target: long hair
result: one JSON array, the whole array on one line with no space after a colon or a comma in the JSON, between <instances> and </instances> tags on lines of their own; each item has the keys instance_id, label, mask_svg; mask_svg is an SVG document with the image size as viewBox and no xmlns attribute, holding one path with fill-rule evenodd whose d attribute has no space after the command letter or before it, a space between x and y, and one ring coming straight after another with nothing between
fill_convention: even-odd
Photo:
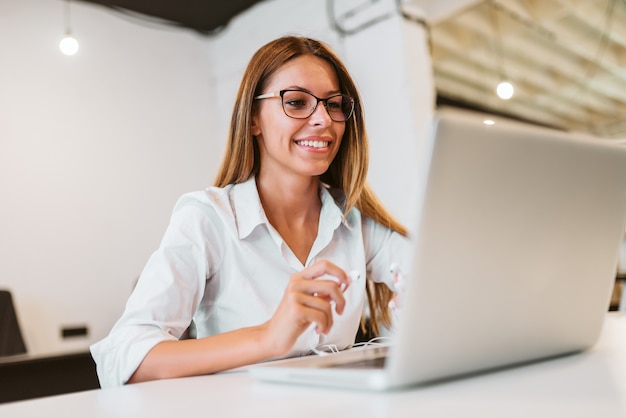
<instances>
[{"instance_id":1,"label":"long hair","mask_svg":"<svg viewBox=\"0 0 626 418\"><path fill-rule=\"evenodd\" d=\"M366 181L369 159L368 139L365 127L363 111L359 94L355 84L341 60L324 43L306 37L286 36L275 40L260 48L252 57L245 71L235 100L225 152L214 185L218 187L224 187L229 184L245 182L252 175L258 174L260 161L258 146L251 132L252 118L257 109L254 97L262 93L270 77L286 63L300 56L311 55L322 59L331 65L337 75L340 91L356 99L352 117L346 121L345 131L337 154L326 172L320 176L320 180L332 188L341 189L345 197L344 214L356 207L364 216L406 236L406 230L383 206ZM366 289L367 293L371 331L377 335L379 331L379 325L389 326L392 322L388 304L394 294L384 283L375 283L369 280Z\"/></svg>"}]
</instances>

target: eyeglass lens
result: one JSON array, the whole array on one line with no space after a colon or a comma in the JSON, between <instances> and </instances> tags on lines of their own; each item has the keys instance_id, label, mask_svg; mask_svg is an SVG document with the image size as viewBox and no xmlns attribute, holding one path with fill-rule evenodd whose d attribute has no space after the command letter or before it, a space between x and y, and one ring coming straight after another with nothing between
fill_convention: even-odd
<instances>
[{"instance_id":1,"label":"eyeglass lens","mask_svg":"<svg viewBox=\"0 0 626 418\"><path fill-rule=\"evenodd\" d=\"M283 92L282 98L283 108L287 116L295 118L307 118L313 114L318 104L318 99L314 96L307 92L296 90L287 90ZM320 101L326 104L326 108L330 117L334 121L341 122L346 120L351 116L353 109L353 99L347 95L343 94L324 99L320 99Z\"/></svg>"}]
</instances>

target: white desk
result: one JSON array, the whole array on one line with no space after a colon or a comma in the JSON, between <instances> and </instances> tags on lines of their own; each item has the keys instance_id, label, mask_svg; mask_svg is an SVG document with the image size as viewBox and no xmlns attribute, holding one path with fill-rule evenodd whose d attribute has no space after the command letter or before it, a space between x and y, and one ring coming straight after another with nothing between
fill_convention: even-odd
<instances>
[{"instance_id":1,"label":"white desk","mask_svg":"<svg viewBox=\"0 0 626 418\"><path fill-rule=\"evenodd\" d=\"M551 417L626 417L626 313L616 312L607 315L602 336L596 347L588 352L420 388L386 393L368 393L255 382L243 371L191 378L152 382L111 389L89 391L0 405L0 417L7 418L64 416L68 418L113 417L151 417L155 418L224 417L320 418L341 417L349 418L374 417Z\"/></svg>"}]
</instances>

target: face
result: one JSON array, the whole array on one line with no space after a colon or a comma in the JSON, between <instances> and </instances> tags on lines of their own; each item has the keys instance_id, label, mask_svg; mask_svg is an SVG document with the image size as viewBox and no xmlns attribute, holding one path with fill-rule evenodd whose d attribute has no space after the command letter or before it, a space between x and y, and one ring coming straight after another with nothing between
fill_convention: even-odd
<instances>
[{"instance_id":1,"label":"face","mask_svg":"<svg viewBox=\"0 0 626 418\"><path fill-rule=\"evenodd\" d=\"M258 142L260 153L260 176L277 175L282 176L291 175L312 177L321 175L327 170L338 151L345 128L345 122L336 122L331 119L324 105L320 102L312 115L305 119L295 119L287 116L283 111L281 97L259 100L258 111L253 117L252 132ZM272 76L262 94L287 89L297 89L306 91L320 98L327 98L341 92L335 71L325 60L312 56L301 56L285 64Z\"/></svg>"}]
</instances>

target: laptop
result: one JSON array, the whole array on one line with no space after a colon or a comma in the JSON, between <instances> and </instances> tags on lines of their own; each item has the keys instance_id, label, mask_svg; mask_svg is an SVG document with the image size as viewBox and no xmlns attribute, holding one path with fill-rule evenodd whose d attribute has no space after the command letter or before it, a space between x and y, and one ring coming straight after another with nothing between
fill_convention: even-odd
<instances>
[{"instance_id":1,"label":"laptop","mask_svg":"<svg viewBox=\"0 0 626 418\"><path fill-rule=\"evenodd\" d=\"M427 384L578 352L591 348L598 339L614 286L620 245L624 232L626 216L626 147L612 144L608 140L583 136L465 111L441 109L436 115L422 168L427 172L419 192L411 235L411 271L405 274L405 289L390 345L347 350L326 356L309 356L257 364L248 369L251 377L264 381L308 384L359 389L381 390Z\"/></svg>"}]
</instances>

